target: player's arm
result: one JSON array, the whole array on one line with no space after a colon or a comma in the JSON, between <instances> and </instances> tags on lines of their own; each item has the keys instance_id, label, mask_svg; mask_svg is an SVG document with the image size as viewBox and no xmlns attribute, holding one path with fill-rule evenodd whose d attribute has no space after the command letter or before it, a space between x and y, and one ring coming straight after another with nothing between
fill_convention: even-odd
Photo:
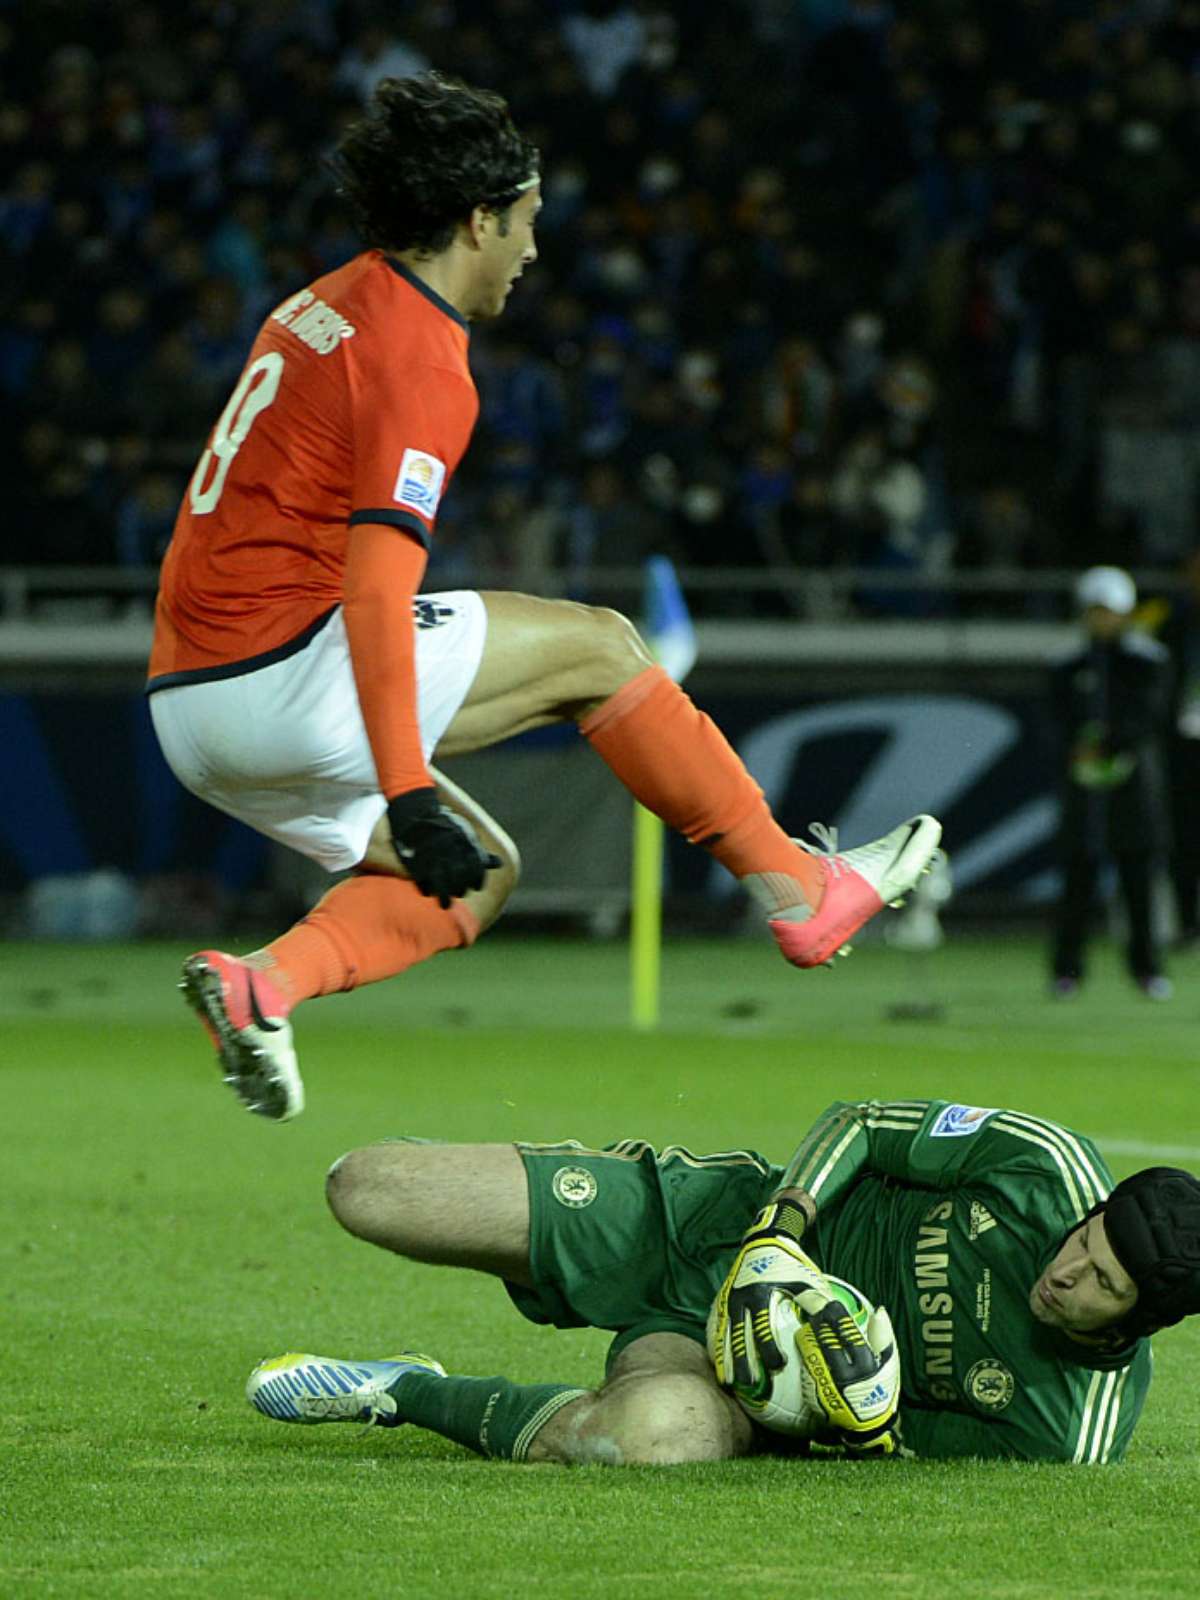
<instances>
[{"instance_id":1,"label":"player's arm","mask_svg":"<svg viewBox=\"0 0 1200 1600\"><path fill-rule=\"evenodd\" d=\"M808 1226L815 1221L819 1207L833 1201L867 1173L879 1173L899 1178L913 1177L909 1169L910 1146L932 1101L906 1101L902 1102L834 1102L814 1123L786 1166L777 1193L805 1196Z\"/></svg>"},{"instance_id":2,"label":"player's arm","mask_svg":"<svg viewBox=\"0 0 1200 1600\"><path fill-rule=\"evenodd\" d=\"M417 708L416 660L413 600L426 568L426 551L416 539L395 528L365 522L350 529L344 580L344 617L359 702L382 790L386 798L434 787L422 750Z\"/></svg>"},{"instance_id":3,"label":"player's arm","mask_svg":"<svg viewBox=\"0 0 1200 1600\"><path fill-rule=\"evenodd\" d=\"M864 1330L833 1295L823 1302L811 1295L799 1297L804 1317L796 1337L798 1351L813 1382L816 1396L838 1446L847 1454L860 1458L867 1456L882 1458L901 1454L898 1414L901 1382L900 1360L890 1317L884 1306L874 1308Z\"/></svg>"},{"instance_id":4,"label":"player's arm","mask_svg":"<svg viewBox=\"0 0 1200 1600\"><path fill-rule=\"evenodd\" d=\"M1079 1217L1107 1191L1103 1169L1088 1142L1053 1124L1019 1114L938 1101L835 1103L814 1124L786 1168L777 1193L751 1227L718 1298L718 1344L731 1351L725 1375L718 1361L718 1380L736 1385L757 1366L770 1373L781 1364L747 1275L748 1248L760 1242L773 1244L781 1256L800 1249L800 1239L819 1219L820 1211L869 1173L935 1190L950 1189L981 1174L991 1181L1001 1168L1019 1169L1065 1184L1070 1211ZM827 1341L843 1395L866 1379L872 1356L879 1380L892 1387L893 1403L898 1389L898 1368L891 1368L886 1350L853 1350L834 1326ZM743 1361L739 1366L731 1340L739 1322L747 1328ZM801 1353L818 1383L819 1340ZM825 1318L838 1318L837 1307L830 1307ZM807 1312L810 1323L822 1320Z\"/></svg>"},{"instance_id":5,"label":"player's arm","mask_svg":"<svg viewBox=\"0 0 1200 1600\"><path fill-rule=\"evenodd\" d=\"M771 1327L770 1306L772 1294L782 1291L798 1299L803 1292L817 1289L823 1301L830 1296L819 1268L801 1247L800 1239L817 1214L814 1199L802 1188L784 1182L744 1233L740 1247L716 1300L715 1365L718 1382L750 1396L769 1382L770 1375L783 1367L786 1358L775 1342Z\"/></svg>"},{"instance_id":6,"label":"player's arm","mask_svg":"<svg viewBox=\"0 0 1200 1600\"><path fill-rule=\"evenodd\" d=\"M398 528L361 522L350 529L343 601L344 620L360 706L383 794L387 800L390 827L397 854L422 892L448 905L450 900L482 886L487 868L500 864L495 856L484 850L466 821L438 803L434 782L423 756L418 715L413 599L427 563L423 545Z\"/></svg>"},{"instance_id":7,"label":"player's arm","mask_svg":"<svg viewBox=\"0 0 1200 1600\"><path fill-rule=\"evenodd\" d=\"M815 1123L785 1168L780 1186L804 1190L811 1196L817 1215L865 1175L881 1176L932 1189L951 1189L975 1179L990 1180L1000 1168L1050 1171L1087 1197L1084 1210L1101 1199L1109 1187L1102 1164L1091 1142L1055 1124L1014 1111L974 1106L943 1100L908 1100L887 1102L835 1103Z\"/></svg>"},{"instance_id":8,"label":"player's arm","mask_svg":"<svg viewBox=\"0 0 1200 1600\"><path fill-rule=\"evenodd\" d=\"M388 812L396 852L420 890L447 906L451 899L482 886L486 870L499 862L481 847L467 822L439 805L421 747L412 600L423 578L440 498L469 440L476 405L473 387L462 374L417 366L406 370L398 383L385 342L380 339L348 342L345 351L345 395L353 461L344 606L347 634L363 718Z\"/></svg>"},{"instance_id":9,"label":"player's arm","mask_svg":"<svg viewBox=\"0 0 1200 1600\"><path fill-rule=\"evenodd\" d=\"M1050 1368L1039 1382L1020 1383L1014 1403L988 1416L943 1408L905 1405L900 1415L900 1429L891 1425L883 1449L926 1459L1003 1459L1099 1466L1122 1458L1140 1414L1148 1381L1149 1354L1145 1354L1141 1377L1132 1370L1079 1369L1074 1382L1067 1382ZM868 1433L859 1434L867 1446L855 1448L854 1434L841 1433L841 1442L815 1441L809 1447L810 1454L840 1453L855 1457L871 1451ZM836 1401L824 1407L832 1423L837 1421ZM823 1403L826 1389L818 1377L817 1392ZM811 1373L814 1368L802 1343L801 1350Z\"/></svg>"},{"instance_id":10,"label":"player's arm","mask_svg":"<svg viewBox=\"0 0 1200 1600\"><path fill-rule=\"evenodd\" d=\"M787 1354L777 1346L772 1327L771 1303L781 1293L796 1299L804 1316L796 1344L832 1433L850 1454L891 1455L899 1450L895 1420L900 1390L900 1363L890 1320L885 1309L877 1308L863 1331L833 1293L818 1266L800 1246L800 1237L815 1215L814 1201L805 1191L793 1188L780 1191L755 1219L717 1296L713 1345L717 1381L748 1399L758 1399L769 1389L772 1374L784 1366Z\"/></svg>"},{"instance_id":11,"label":"player's arm","mask_svg":"<svg viewBox=\"0 0 1200 1600\"><path fill-rule=\"evenodd\" d=\"M999 1418L993 1419L946 1410L918 1410L905 1406L902 1416L904 1450L922 1459L1053 1459L1047 1452L1034 1450L1017 1429L1012 1428Z\"/></svg>"},{"instance_id":12,"label":"player's arm","mask_svg":"<svg viewBox=\"0 0 1200 1600\"><path fill-rule=\"evenodd\" d=\"M990 1418L945 1410L905 1408L903 1415L903 1449L923 1459L1000 1459L1051 1462L1076 1465L1108 1464L1121 1458L1131 1427L1120 1438L1110 1438L1106 1430L1070 1428L1063 1417L1061 1429L1054 1431L1023 1426L1003 1414Z\"/></svg>"},{"instance_id":13,"label":"player's arm","mask_svg":"<svg viewBox=\"0 0 1200 1600\"><path fill-rule=\"evenodd\" d=\"M783 1368L786 1356L777 1346L771 1327L770 1306L772 1295L782 1291L798 1299L806 1291L815 1291L823 1301L830 1296L821 1270L801 1248L799 1240L812 1214L810 1202L789 1192L777 1195L755 1218L744 1235L739 1252L719 1292L715 1308L715 1365L718 1382L751 1397L769 1384L770 1374Z\"/></svg>"}]
</instances>

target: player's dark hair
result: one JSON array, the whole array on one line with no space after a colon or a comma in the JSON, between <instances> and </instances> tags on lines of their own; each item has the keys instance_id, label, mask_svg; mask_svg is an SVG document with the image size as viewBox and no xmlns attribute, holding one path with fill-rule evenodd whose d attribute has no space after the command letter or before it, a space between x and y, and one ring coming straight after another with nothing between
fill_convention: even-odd
<instances>
[{"instance_id":1,"label":"player's dark hair","mask_svg":"<svg viewBox=\"0 0 1200 1600\"><path fill-rule=\"evenodd\" d=\"M478 205L503 214L517 199L523 185L538 172L537 148L515 128L503 97L432 71L410 78L380 80L364 115L346 128L331 159L338 190L366 244L379 248L436 254L450 246L456 228Z\"/></svg>"},{"instance_id":2,"label":"player's dark hair","mask_svg":"<svg viewBox=\"0 0 1200 1600\"><path fill-rule=\"evenodd\" d=\"M1179 1322L1184 1316L1200 1313L1200 1180L1180 1168L1155 1167L1144 1169L1121 1182L1091 1214L1102 1210L1106 1237L1118 1260L1137 1286L1138 1299L1131 1313L1118 1324L1121 1337L1132 1340Z\"/></svg>"}]
</instances>

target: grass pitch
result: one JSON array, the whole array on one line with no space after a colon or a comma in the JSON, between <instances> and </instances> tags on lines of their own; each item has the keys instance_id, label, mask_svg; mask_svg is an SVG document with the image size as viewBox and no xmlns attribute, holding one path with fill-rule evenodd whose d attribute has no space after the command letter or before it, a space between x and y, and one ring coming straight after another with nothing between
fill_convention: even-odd
<instances>
[{"instance_id":1,"label":"grass pitch","mask_svg":"<svg viewBox=\"0 0 1200 1600\"><path fill-rule=\"evenodd\" d=\"M629 1033L623 947L497 936L389 984L304 1007L297 1024L310 1108L296 1124L276 1128L244 1114L217 1081L208 1047L172 989L183 948L6 946L0 959L0 1118L5 1132L0 1278L4 1403L0 1410L0 1595L227 1597L656 1596L663 1593L874 1595L1159 1600L1196 1592L1200 1323L1159 1336L1156 1380L1128 1462L1103 1470L982 1465L740 1462L702 1468L561 1470L486 1463L426 1433L274 1427L244 1405L241 1384L256 1359L291 1347L367 1357L406 1345L432 1350L453 1370L586 1384L599 1380L606 1335L542 1330L521 1321L492 1280L398 1262L343 1235L323 1208L322 1174L341 1150L392 1133L479 1140L644 1137L703 1150L750 1144L780 1159L830 1099L926 1094L1026 1108L1094 1134L1118 1175L1159 1160L1200 1167L1197 977L1177 964L1175 1002L1150 1006L1127 985L1109 951L1079 1002L1054 1007L1043 996L1043 950L1022 942L962 942L921 960L868 944L835 973L795 974L759 942L671 943L664 958L664 1027L653 1036ZM892 1017L913 999L942 1006L940 1018Z\"/></svg>"}]
</instances>

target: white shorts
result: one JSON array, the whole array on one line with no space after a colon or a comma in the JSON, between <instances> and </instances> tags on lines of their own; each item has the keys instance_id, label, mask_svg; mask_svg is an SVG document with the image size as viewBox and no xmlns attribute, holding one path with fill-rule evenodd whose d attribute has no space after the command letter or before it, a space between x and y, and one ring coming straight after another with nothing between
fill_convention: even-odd
<instances>
[{"instance_id":1,"label":"white shorts","mask_svg":"<svg viewBox=\"0 0 1200 1600\"><path fill-rule=\"evenodd\" d=\"M240 676L165 688L149 695L153 723L167 762L183 786L213 806L338 873L363 859L376 822L386 809L360 709L341 608L297 654ZM427 761L469 692L483 655L488 614L480 594L469 590L419 596L414 604L419 721L423 753Z\"/></svg>"}]
</instances>

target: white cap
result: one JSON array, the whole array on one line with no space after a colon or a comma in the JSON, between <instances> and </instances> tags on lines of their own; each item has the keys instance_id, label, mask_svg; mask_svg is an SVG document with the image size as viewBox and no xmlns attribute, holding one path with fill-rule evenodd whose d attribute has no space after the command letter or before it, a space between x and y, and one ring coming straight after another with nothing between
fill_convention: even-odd
<instances>
[{"instance_id":1,"label":"white cap","mask_svg":"<svg viewBox=\"0 0 1200 1600\"><path fill-rule=\"evenodd\" d=\"M1128 572L1115 566L1096 566L1083 573L1076 586L1075 595L1077 603L1081 608L1096 606L1105 608L1122 615L1128 615L1135 607L1137 595L1134 581Z\"/></svg>"}]
</instances>

